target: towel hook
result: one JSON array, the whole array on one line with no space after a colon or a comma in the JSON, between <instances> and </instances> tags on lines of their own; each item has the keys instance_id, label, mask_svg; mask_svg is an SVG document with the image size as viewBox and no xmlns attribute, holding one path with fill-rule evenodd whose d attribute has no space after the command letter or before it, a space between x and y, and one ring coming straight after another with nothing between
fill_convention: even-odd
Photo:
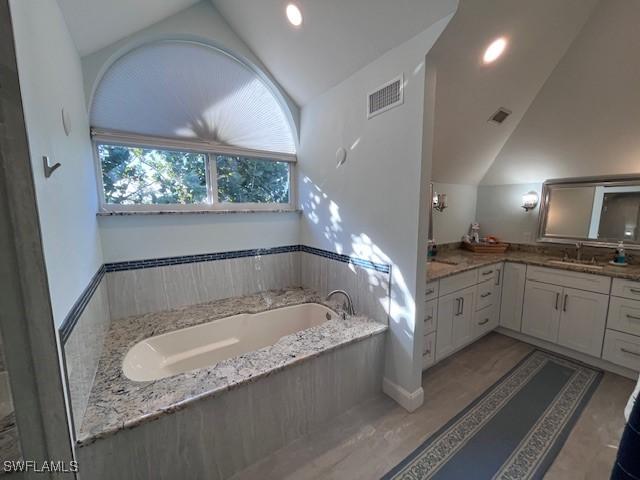
<instances>
[{"instance_id":1,"label":"towel hook","mask_svg":"<svg viewBox=\"0 0 640 480\"><path fill-rule=\"evenodd\" d=\"M45 178L50 178L54 171L58 169L61 165L59 162L53 165L50 165L49 158L48 156L43 156L43 162L44 172Z\"/></svg>"}]
</instances>

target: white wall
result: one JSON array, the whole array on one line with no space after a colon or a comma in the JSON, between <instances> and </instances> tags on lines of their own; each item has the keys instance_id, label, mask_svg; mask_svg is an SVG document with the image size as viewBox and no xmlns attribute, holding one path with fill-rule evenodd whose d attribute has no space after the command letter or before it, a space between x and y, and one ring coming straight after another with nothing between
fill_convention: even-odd
<instances>
[{"instance_id":1,"label":"white wall","mask_svg":"<svg viewBox=\"0 0 640 480\"><path fill-rule=\"evenodd\" d=\"M520 184L490 186L482 185L478 186L477 210L476 216L481 228L481 235L494 235L504 241L512 243L535 243L538 227L539 206L527 212L521 207L523 194L533 190L541 195L542 183Z\"/></svg>"},{"instance_id":2,"label":"white wall","mask_svg":"<svg viewBox=\"0 0 640 480\"><path fill-rule=\"evenodd\" d=\"M434 190L438 193L446 194L448 207L442 212L435 210L433 212L433 233L436 244L442 244L455 242L459 242L462 236L469 231L470 224L476 220L476 207L478 192L478 187L473 185L449 184L434 182Z\"/></svg>"},{"instance_id":3,"label":"white wall","mask_svg":"<svg viewBox=\"0 0 640 480\"><path fill-rule=\"evenodd\" d=\"M56 0L12 0L10 4L16 44L17 59L24 112L33 167L44 251L55 324L60 325L72 306L103 262L96 218L97 198L81 67L79 58ZM62 165L49 179L45 179L42 164L42 155L48 155L53 163L61 161ZM69 137L65 135L61 120L62 106L70 115L72 131Z\"/></svg>"},{"instance_id":4,"label":"white wall","mask_svg":"<svg viewBox=\"0 0 640 480\"><path fill-rule=\"evenodd\" d=\"M251 214L199 214L126 216L122 217L100 217L100 226L105 262L112 262L238 250L294 245L299 244L299 232L300 214L296 212L288 213L272 213L263 212Z\"/></svg>"},{"instance_id":5,"label":"white wall","mask_svg":"<svg viewBox=\"0 0 640 480\"><path fill-rule=\"evenodd\" d=\"M418 341L422 322L415 323L416 297L422 299L425 277L417 279L419 240L423 123L425 84L425 56L448 22L449 17L438 22L424 32L381 57L304 107L301 116L301 146L299 154L299 181L300 201L304 210L301 228L301 242L316 247L392 264L392 300L386 372L386 378L411 393L420 389L421 346ZM403 72L406 84L404 104L370 120L366 118L367 93ZM343 146L348 152L347 162L340 168L336 168L336 150Z\"/></svg>"},{"instance_id":6,"label":"white wall","mask_svg":"<svg viewBox=\"0 0 640 480\"><path fill-rule=\"evenodd\" d=\"M480 183L488 185L539 182L552 178L613 174L640 173L640 136L638 132L640 124L640 55L634 53L640 51L640 2L627 0L602 0L550 77Z\"/></svg>"}]
</instances>

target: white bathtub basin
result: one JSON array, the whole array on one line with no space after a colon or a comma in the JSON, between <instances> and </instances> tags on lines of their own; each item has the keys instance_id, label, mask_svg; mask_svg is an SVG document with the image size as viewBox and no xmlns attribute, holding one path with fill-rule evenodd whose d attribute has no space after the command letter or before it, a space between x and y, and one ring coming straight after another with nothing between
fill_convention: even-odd
<instances>
[{"instance_id":1,"label":"white bathtub basin","mask_svg":"<svg viewBox=\"0 0 640 480\"><path fill-rule=\"evenodd\" d=\"M131 381L147 381L156 380L208 366L221 361L277 343L280 338L319 325L338 316L336 312L320 304L308 303L300 305L285 307L254 314L240 314L148 338L134 345L128 352L123 361L123 372Z\"/></svg>"}]
</instances>

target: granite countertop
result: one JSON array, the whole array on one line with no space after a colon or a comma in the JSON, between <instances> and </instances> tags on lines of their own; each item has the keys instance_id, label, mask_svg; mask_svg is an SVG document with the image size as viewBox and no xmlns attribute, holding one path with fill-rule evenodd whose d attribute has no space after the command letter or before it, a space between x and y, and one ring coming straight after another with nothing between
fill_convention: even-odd
<instances>
[{"instance_id":1,"label":"granite countertop","mask_svg":"<svg viewBox=\"0 0 640 480\"><path fill-rule=\"evenodd\" d=\"M461 249L440 252L434 261L429 261L427 271L427 282L433 281L470 270L495 263L505 261L592 274L637 281L640 281L640 265L614 266L604 262L597 262L605 268L599 270L595 270L579 264L567 265L559 265L550 261L562 260L561 256L554 255L547 253L540 253L525 251L510 251L500 254L480 254Z\"/></svg>"},{"instance_id":2,"label":"granite countertop","mask_svg":"<svg viewBox=\"0 0 640 480\"><path fill-rule=\"evenodd\" d=\"M197 399L214 396L339 347L387 331L387 326L364 317L351 317L334 319L312 328L283 337L276 344L199 369L155 381L135 382L128 379L122 371L122 362L129 349L138 342L149 337L241 313L256 313L285 306L307 303L320 303L337 310L337 303L326 303L316 291L300 288L270 291L247 296L232 298L161 312L130 317L113 321L109 330L77 441L79 447L123 429L131 428L169 413L179 410Z\"/></svg>"}]
</instances>

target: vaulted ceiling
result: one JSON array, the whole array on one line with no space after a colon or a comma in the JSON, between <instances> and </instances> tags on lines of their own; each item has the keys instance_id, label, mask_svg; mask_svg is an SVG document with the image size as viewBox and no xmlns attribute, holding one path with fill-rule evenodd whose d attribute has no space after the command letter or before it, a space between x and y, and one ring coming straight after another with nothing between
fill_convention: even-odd
<instances>
[{"instance_id":1,"label":"vaulted ceiling","mask_svg":"<svg viewBox=\"0 0 640 480\"><path fill-rule=\"evenodd\" d=\"M586 22L598 0L461 0L458 11L428 56L429 61L437 66L437 83L433 164L433 179L440 183L479 184L538 93ZM508 37L507 51L494 63L486 65L481 61L484 51L491 41L502 36ZM487 123L489 118L500 106L512 111L511 116L501 125Z\"/></svg>"},{"instance_id":2,"label":"vaulted ceiling","mask_svg":"<svg viewBox=\"0 0 640 480\"><path fill-rule=\"evenodd\" d=\"M269 69L273 76L292 97L301 106L345 79L386 52L403 43L424 30L434 23L455 11L458 0L297 0L303 15L302 28L293 28L288 24L284 13L287 2L283 0L212 0L213 3L240 36Z\"/></svg>"},{"instance_id":3,"label":"vaulted ceiling","mask_svg":"<svg viewBox=\"0 0 640 480\"><path fill-rule=\"evenodd\" d=\"M296 2L300 7L304 18L302 27L294 28L286 21L285 8L288 2L284 0L201 0L212 3L240 37L258 57L293 100L300 105L323 93L383 54L423 31L434 23L455 11L458 0L336 0L300 0ZM81 57L97 51L195 4L196 0L58 0L73 39Z\"/></svg>"},{"instance_id":4,"label":"vaulted ceiling","mask_svg":"<svg viewBox=\"0 0 640 480\"><path fill-rule=\"evenodd\" d=\"M198 2L197 0L58 0L70 32L80 56L85 56L139 31Z\"/></svg>"},{"instance_id":5,"label":"vaulted ceiling","mask_svg":"<svg viewBox=\"0 0 640 480\"><path fill-rule=\"evenodd\" d=\"M481 183L488 185L523 183L538 183L551 178L558 178L640 173L640 57L636 54L640 49L640 2L625 0L601 0L586 24L530 106L526 114L502 149Z\"/></svg>"}]
</instances>

